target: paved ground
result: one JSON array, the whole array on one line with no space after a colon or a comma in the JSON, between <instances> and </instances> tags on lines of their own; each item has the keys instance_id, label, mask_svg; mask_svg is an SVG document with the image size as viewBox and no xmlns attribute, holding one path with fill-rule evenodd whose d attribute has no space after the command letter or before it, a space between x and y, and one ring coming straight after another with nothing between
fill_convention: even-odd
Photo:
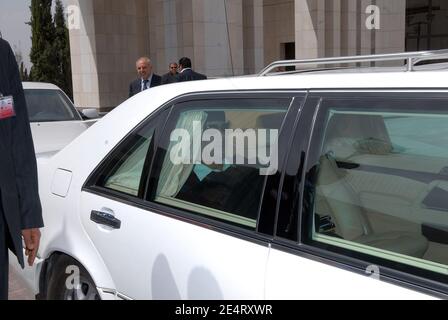
<instances>
[{"instance_id":1,"label":"paved ground","mask_svg":"<svg viewBox=\"0 0 448 320\"><path fill-rule=\"evenodd\" d=\"M26 282L19 277L14 267L10 267L10 271L9 276L10 276L9 283L9 299L12 300L34 300L34 297L32 292Z\"/></svg>"}]
</instances>

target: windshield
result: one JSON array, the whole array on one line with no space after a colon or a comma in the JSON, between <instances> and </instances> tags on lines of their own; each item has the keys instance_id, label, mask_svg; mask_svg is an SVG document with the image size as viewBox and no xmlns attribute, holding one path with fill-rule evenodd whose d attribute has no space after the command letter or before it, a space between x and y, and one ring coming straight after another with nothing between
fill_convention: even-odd
<instances>
[{"instance_id":1,"label":"windshield","mask_svg":"<svg viewBox=\"0 0 448 320\"><path fill-rule=\"evenodd\" d=\"M45 122L68 121L82 120L70 100L60 90L44 89L25 89L25 95L30 122Z\"/></svg>"}]
</instances>

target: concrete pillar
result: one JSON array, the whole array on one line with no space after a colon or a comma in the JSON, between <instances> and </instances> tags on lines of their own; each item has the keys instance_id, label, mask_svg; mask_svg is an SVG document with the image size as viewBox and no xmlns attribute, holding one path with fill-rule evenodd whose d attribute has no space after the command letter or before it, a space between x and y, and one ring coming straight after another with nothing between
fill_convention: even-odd
<instances>
[{"instance_id":1,"label":"concrete pillar","mask_svg":"<svg viewBox=\"0 0 448 320\"><path fill-rule=\"evenodd\" d=\"M93 2L89 1L75 0L70 0L68 6L70 17L68 18L76 20L80 24L71 25L70 32L71 63L72 69L73 93L75 105L80 108L100 108L98 81L98 69L96 55L96 43L94 17Z\"/></svg>"},{"instance_id":2,"label":"concrete pillar","mask_svg":"<svg viewBox=\"0 0 448 320\"><path fill-rule=\"evenodd\" d=\"M243 28L243 0L193 0L193 41L195 69L210 76L223 76L240 75L244 73Z\"/></svg>"},{"instance_id":3,"label":"concrete pillar","mask_svg":"<svg viewBox=\"0 0 448 320\"><path fill-rule=\"evenodd\" d=\"M177 62L181 56L190 56L193 60L193 33L194 35L193 25L192 0L148 0L149 18L149 25L148 25L150 41L150 55L155 63L155 72L161 74L167 73L170 62Z\"/></svg>"},{"instance_id":4,"label":"concrete pillar","mask_svg":"<svg viewBox=\"0 0 448 320\"><path fill-rule=\"evenodd\" d=\"M263 16L263 0L243 0L243 12L244 34L243 45L244 43L244 74L253 74L258 72L264 68L264 39Z\"/></svg>"},{"instance_id":5,"label":"concrete pillar","mask_svg":"<svg viewBox=\"0 0 448 320\"><path fill-rule=\"evenodd\" d=\"M326 24L325 18L326 14L325 9L325 0L295 0L294 4L295 4L294 10L295 14L295 32L296 54L296 58L300 59L311 58L315 58L325 56L325 34Z\"/></svg>"},{"instance_id":6,"label":"concrete pillar","mask_svg":"<svg viewBox=\"0 0 448 320\"><path fill-rule=\"evenodd\" d=\"M283 43L291 43L295 42L294 21L295 21L294 12L294 0L264 0L263 7L264 44L264 59L266 65L277 60L283 59Z\"/></svg>"}]
</instances>

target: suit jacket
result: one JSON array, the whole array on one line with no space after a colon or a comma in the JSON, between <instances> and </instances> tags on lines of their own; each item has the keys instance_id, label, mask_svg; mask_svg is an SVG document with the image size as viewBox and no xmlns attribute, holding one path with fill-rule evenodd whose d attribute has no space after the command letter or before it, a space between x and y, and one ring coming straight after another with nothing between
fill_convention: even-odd
<instances>
[{"instance_id":1,"label":"suit jacket","mask_svg":"<svg viewBox=\"0 0 448 320\"><path fill-rule=\"evenodd\" d=\"M141 92L141 89L142 83L141 79L137 79L132 82L131 83L129 89L129 97L131 97ZM158 86L160 86L162 78L159 76L155 74L153 74L152 79L150 84L150 88Z\"/></svg>"},{"instance_id":2,"label":"suit jacket","mask_svg":"<svg viewBox=\"0 0 448 320\"><path fill-rule=\"evenodd\" d=\"M162 85L174 83L178 82L178 74L174 75L170 74L172 73L167 73L162 76L162 80L161 83Z\"/></svg>"},{"instance_id":3,"label":"suit jacket","mask_svg":"<svg viewBox=\"0 0 448 320\"><path fill-rule=\"evenodd\" d=\"M208 77L204 75L196 72L191 69L186 69L186 70L178 74L178 82L194 81L199 80L206 80L207 78Z\"/></svg>"},{"instance_id":4,"label":"suit jacket","mask_svg":"<svg viewBox=\"0 0 448 320\"><path fill-rule=\"evenodd\" d=\"M258 209L265 176L261 176L258 169L249 167L233 165L225 171L217 172L212 172L205 177L201 182L193 171L190 174L186 182L176 196L176 198L193 203L253 219L257 218Z\"/></svg>"},{"instance_id":5,"label":"suit jacket","mask_svg":"<svg viewBox=\"0 0 448 320\"><path fill-rule=\"evenodd\" d=\"M15 57L9 43L0 38L0 92L5 96L13 95L16 117L0 120L0 203L3 207L4 217L7 224L10 240L7 245L16 255L20 264L24 267L23 249L21 235L22 229L39 228L43 227L42 211L38 191L37 165L24 93Z\"/></svg>"}]
</instances>

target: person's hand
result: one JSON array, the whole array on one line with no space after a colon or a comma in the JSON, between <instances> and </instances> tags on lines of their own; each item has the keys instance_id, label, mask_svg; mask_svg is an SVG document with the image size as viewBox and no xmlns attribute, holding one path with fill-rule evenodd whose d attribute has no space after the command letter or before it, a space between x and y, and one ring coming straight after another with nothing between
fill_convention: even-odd
<instances>
[{"instance_id":1,"label":"person's hand","mask_svg":"<svg viewBox=\"0 0 448 320\"><path fill-rule=\"evenodd\" d=\"M28 258L28 262L29 266L33 266L38 250L40 242L41 234L39 229L28 229L26 230L22 230L22 234L25 244L25 254Z\"/></svg>"}]
</instances>

